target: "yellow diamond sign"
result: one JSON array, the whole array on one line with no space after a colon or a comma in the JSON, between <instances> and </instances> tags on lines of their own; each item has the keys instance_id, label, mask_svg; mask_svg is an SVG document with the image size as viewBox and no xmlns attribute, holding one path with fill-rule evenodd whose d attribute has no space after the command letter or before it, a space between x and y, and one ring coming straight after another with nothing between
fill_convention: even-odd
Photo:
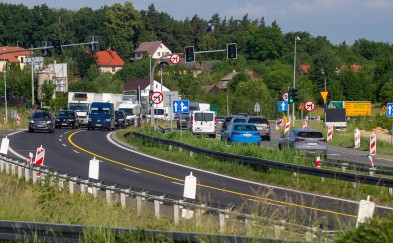
<instances>
[{"instance_id":1,"label":"yellow diamond sign","mask_svg":"<svg viewBox=\"0 0 393 243\"><path fill-rule=\"evenodd\" d=\"M321 91L320 93L324 101L326 101L326 99L328 95L328 91Z\"/></svg>"}]
</instances>

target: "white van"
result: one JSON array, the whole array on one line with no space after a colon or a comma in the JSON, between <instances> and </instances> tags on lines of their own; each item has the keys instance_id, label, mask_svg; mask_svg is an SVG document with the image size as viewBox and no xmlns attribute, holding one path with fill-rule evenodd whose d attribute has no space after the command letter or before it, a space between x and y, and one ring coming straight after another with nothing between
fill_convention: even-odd
<instances>
[{"instance_id":1,"label":"white van","mask_svg":"<svg viewBox=\"0 0 393 243\"><path fill-rule=\"evenodd\" d=\"M191 111L189 117L188 125L188 129L195 135L207 135L214 138L216 137L216 116L215 112L211 111Z\"/></svg>"}]
</instances>

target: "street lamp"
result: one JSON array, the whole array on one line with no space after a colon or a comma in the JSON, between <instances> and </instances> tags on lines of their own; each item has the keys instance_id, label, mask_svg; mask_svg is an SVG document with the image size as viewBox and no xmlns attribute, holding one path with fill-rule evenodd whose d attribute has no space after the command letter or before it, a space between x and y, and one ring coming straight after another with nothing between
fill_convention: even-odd
<instances>
[{"instance_id":1,"label":"street lamp","mask_svg":"<svg viewBox=\"0 0 393 243\"><path fill-rule=\"evenodd\" d=\"M5 96L4 94L5 104L5 118L4 122L6 125L8 121L8 117L7 102L7 96L6 75L6 66L5 51L6 51L4 47L3 50L4 66L4 72L3 70L4 78L4 85L5 89L4 92Z\"/></svg>"},{"instance_id":2,"label":"street lamp","mask_svg":"<svg viewBox=\"0 0 393 243\"><path fill-rule=\"evenodd\" d=\"M293 67L294 65L293 72L293 87L295 90L296 86L296 46L297 40L301 40L300 39L297 35L295 38L294 53L294 63ZM292 103L292 124L294 124L294 103Z\"/></svg>"}]
</instances>

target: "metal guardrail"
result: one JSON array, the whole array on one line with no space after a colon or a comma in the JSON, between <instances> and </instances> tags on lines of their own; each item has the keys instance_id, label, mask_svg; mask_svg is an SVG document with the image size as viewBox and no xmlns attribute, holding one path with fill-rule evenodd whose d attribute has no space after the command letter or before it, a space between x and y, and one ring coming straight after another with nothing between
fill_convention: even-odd
<instances>
[{"instance_id":1,"label":"metal guardrail","mask_svg":"<svg viewBox=\"0 0 393 243\"><path fill-rule=\"evenodd\" d=\"M77 225L51 224L31 222L9 221L0 221L0 240L4 240L24 242L76 242L74 243L82 242L87 238L91 240L103 240L96 237L102 236L103 231L106 231L106 236L113 235L113 239L118 238L132 242L185 242L255 242L282 242L278 240L266 238L256 238L232 235L224 235L189 232L179 232L155 230L138 229L132 228L105 228Z\"/></svg>"},{"instance_id":2,"label":"metal guardrail","mask_svg":"<svg viewBox=\"0 0 393 243\"><path fill-rule=\"evenodd\" d=\"M130 187L109 182L102 181L52 169L46 166L41 166L29 163L26 161L0 153L0 173L17 175L19 179L32 180L34 184L48 179L52 186L58 186L62 188L67 186L70 194L75 193L77 185L82 193L90 192L96 197L100 195L106 197L107 204L111 205L117 200L123 208L126 207L128 201L132 198L136 199L137 214L141 215L143 209L142 205L142 201L152 202L154 206L154 215L159 218L164 206L173 207L173 224L178 226L180 219L180 212L183 208L189 210L193 210L196 223L202 225L202 214L210 214L218 219L219 232L224 232L227 218L231 216L230 220L235 220L243 224L248 235L250 228L257 222L269 222L274 228L274 235L278 239L281 234L286 234L288 228L295 230L300 235L304 235L304 239L314 239L317 235L321 235L326 238L332 238L332 231L327 231L314 227L295 224L263 217L250 213L238 211L234 211L234 207L220 204L212 203L205 204L197 200L193 200L173 195L148 190L141 188ZM32 236L39 234L45 241L52 242L58 242L58 238L53 238L53 235L45 235L45 231L51 231L44 227L49 227L62 237L64 236L72 242L76 236L75 231L80 231L81 226L60 226L53 224L41 224L25 222L0 221L0 240L17 240L30 241ZM266 239L257 239L246 236L241 236L221 235L216 242L221 242L220 238L225 242L248 242L249 238L253 242ZM200 235L193 233L166 232L164 235L168 235L168 237L190 237L185 242L194 242ZM158 231L151 231L153 235L159 236ZM21 238L26 232L30 232L25 238ZM275 238L266 240L274 242Z\"/></svg>"},{"instance_id":3,"label":"metal guardrail","mask_svg":"<svg viewBox=\"0 0 393 243\"><path fill-rule=\"evenodd\" d=\"M237 161L245 164L263 166L268 168L304 174L326 178L336 179L356 183L360 183L378 186L387 187L389 188L389 193L393 195L393 179L389 178L385 178L366 175L355 174L353 173L329 170L321 168L317 168L298 165L275 161L267 160L249 156L228 153L210 150L189 145L178 141L150 136L142 133L134 132L129 132L124 135L129 137L131 134L141 138L164 144L178 147L189 151L218 159L234 161Z\"/></svg>"}]
</instances>

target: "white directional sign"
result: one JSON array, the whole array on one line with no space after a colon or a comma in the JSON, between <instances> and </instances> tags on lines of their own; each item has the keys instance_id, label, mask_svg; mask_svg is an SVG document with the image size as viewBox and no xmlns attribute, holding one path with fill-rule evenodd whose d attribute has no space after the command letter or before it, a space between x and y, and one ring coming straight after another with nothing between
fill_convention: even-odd
<instances>
[{"instance_id":1,"label":"white directional sign","mask_svg":"<svg viewBox=\"0 0 393 243\"><path fill-rule=\"evenodd\" d=\"M278 111L288 111L288 102L286 101L279 101L278 104Z\"/></svg>"},{"instance_id":2,"label":"white directional sign","mask_svg":"<svg viewBox=\"0 0 393 243\"><path fill-rule=\"evenodd\" d=\"M187 100L174 100L173 103L173 112L176 113L188 113L189 111L189 101Z\"/></svg>"},{"instance_id":3,"label":"white directional sign","mask_svg":"<svg viewBox=\"0 0 393 243\"><path fill-rule=\"evenodd\" d=\"M260 106L258 102L254 105L254 112L256 112L256 113L260 112Z\"/></svg>"},{"instance_id":4,"label":"white directional sign","mask_svg":"<svg viewBox=\"0 0 393 243\"><path fill-rule=\"evenodd\" d=\"M304 105L304 109L309 112L313 111L316 107L316 105L314 101L310 100L309 100L305 102Z\"/></svg>"},{"instance_id":5,"label":"white directional sign","mask_svg":"<svg viewBox=\"0 0 393 243\"><path fill-rule=\"evenodd\" d=\"M393 103L387 103L386 108L386 116L392 117L393 115Z\"/></svg>"},{"instance_id":6,"label":"white directional sign","mask_svg":"<svg viewBox=\"0 0 393 243\"><path fill-rule=\"evenodd\" d=\"M173 53L170 57L170 62L173 64L177 64L179 63L181 59L179 55L180 54Z\"/></svg>"},{"instance_id":7,"label":"white directional sign","mask_svg":"<svg viewBox=\"0 0 393 243\"><path fill-rule=\"evenodd\" d=\"M172 105L172 101L175 100L179 100L179 98L178 91L164 91L163 94L164 98L163 105L165 107L170 107Z\"/></svg>"}]
</instances>

